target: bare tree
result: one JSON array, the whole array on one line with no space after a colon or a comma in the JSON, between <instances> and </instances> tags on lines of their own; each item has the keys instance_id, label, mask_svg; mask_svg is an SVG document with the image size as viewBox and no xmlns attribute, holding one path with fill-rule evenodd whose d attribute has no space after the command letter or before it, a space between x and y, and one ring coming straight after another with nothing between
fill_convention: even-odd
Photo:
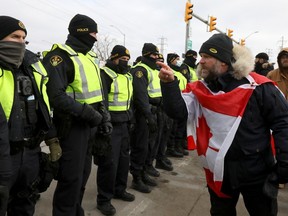
<instances>
[{"instance_id":1,"label":"bare tree","mask_svg":"<svg viewBox=\"0 0 288 216\"><path fill-rule=\"evenodd\" d=\"M116 41L115 39L111 39L108 35L103 35L99 37L98 38L98 39L94 46L94 53L95 51L98 57L100 62L102 61L102 62L107 60L109 58L112 48Z\"/></svg>"}]
</instances>

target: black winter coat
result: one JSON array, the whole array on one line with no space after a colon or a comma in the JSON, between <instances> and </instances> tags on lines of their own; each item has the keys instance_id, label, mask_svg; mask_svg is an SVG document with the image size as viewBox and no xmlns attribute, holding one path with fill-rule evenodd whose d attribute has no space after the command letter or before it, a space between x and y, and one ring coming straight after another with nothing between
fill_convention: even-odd
<instances>
[{"instance_id":1,"label":"black winter coat","mask_svg":"<svg viewBox=\"0 0 288 216\"><path fill-rule=\"evenodd\" d=\"M271 83L267 83L256 87L248 103L237 132L233 141L225 157L224 170L224 176L222 188L222 192L228 194L233 190L243 185L250 185L264 182L268 174L275 170L278 174L280 182L288 182L288 104L277 88ZM187 112L186 105L179 90L177 80L170 83L165 83L161 82L162 93L164 108L169 116L173 118L180 119L187 118ZM234 79L229 73L227 73L217 81L208 85L209 88L215 92L221 90L227 93L240 85L249 82L246 78L239 80ZM272 129L275 142L277 166L275 166L274 157L271 150L270 133Z\"/></svg>"}]
</instances>

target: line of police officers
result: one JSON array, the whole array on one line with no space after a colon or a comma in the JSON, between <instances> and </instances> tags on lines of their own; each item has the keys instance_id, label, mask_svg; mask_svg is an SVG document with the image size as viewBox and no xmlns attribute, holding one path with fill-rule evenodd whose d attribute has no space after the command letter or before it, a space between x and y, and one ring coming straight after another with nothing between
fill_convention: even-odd
<instances>
[{"instance_id":1,"label":"line of police officers","mask_svg":"<svg viewBox=\"0 0 288 216\"><path fill-rule=\"evenodd\" d=\"M53 216L84 216L84 211L81 205L87 181L91 171L92 155L94 156L94 163L98 165L97 178L97 208L105 215L112 215L117 212L111 202L112 198L132 202L136 197L126 191L129 170L133 176L132 189L146 193L152 192L150 186L156 186L157 182L149 176L161 175L152 165L156 158L156 168L173 171L172 163L165 155L168 136L170 132L169 119L163 111L160 83L156 61L164 60L156 46L151 43L144 43L141 60L131 68L127 65L131 55L125 47L118 45L114 47L104 67L99 70L97 56L91 50L96 40L96 35L98 31L96 22L88 16L77 14L71 20L68 27L69 33L65 43L53 45L50 51L42 53L44 57L42 63L37 56L25 48L26 29L22 22L9 16L0 16L0 120L1 124L0 139L0 200L1 198L0 215L4 215L7 207L7 215L34 215L36 201L35 194L46 190L53 178L57 180L57 185L53 196ZM43 140L49 146L50 154L44 154L39 146Z\"/></svg>"}]
</instances>

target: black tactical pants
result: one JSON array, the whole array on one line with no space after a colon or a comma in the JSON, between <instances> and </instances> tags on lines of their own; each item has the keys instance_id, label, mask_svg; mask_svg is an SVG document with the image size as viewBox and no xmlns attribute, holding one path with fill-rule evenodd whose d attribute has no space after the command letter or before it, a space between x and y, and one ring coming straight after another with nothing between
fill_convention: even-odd
<instances>
[{"instance_id":1,"label":"black tactical pants","mask_svg":"<svg viewBox=\"0 0 288 216\"><path fill-rule=\"evenodd\" d=\"M98 157L97 183L98 194L97 197L97 204L108 202L112 199L114 194L121 194L125 191L127 187L127 183L129 168L129 145L130 141L127 122L113 124L113 130L110 142L112 147L112 151L106 156L102 156Z\"/></svg>"},{"instance_id":2,"label":"black tactical pants","mask_svg":"<svg viewBox=\"0 0 288 216\"><path fill-rule=\"evenodd\" d=\"M81 205L82 200L85 189L85 186L89 177L91 170L92 157L88 150L88 140L90 136L90 127L85 123L80 121L78 122L73 122L71 126L71 130L65 139L59 141L62 148L62 156L59 162L59 167L58 182L55 191L53 201L53 216L84 216L84 211Z\"/></svg>"},{"instance_id":3,"label":"black tactical pants","mask_svg":"<svg viewBox=\"0 0 288 216\"><path fill-rule=\"evenodd\" d=\"M11 155L12 163L12 176L10 186L10 195L7 212L7 216L24 215L30 215L30 216L34 215L36 200L32 198L33 191L31 190L31 186L38 176L39 170L40 158L40 146L34 149L24 148L16 154Z\"/></svg>"}]
</instances>

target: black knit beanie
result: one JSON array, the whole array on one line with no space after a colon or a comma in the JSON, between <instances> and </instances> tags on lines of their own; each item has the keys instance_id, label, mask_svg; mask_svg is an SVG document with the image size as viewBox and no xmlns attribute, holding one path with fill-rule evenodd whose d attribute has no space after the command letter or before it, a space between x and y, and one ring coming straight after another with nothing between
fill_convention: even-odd
<instances>
[{"instance_id":1,"label":"black knit beanie","mask_svg":"<svg viewBox=\"0 0 288 216\"><path fill-rule=\"evenodd\" d=\"M197 52L193 50L188 50L185 54L185 58L194 58L194 56L197 56Z\"/></svg>"},{"instance_id":2,"label":"black knit beanie","mask_svg":"<svg viewBox=\"0 0 288 216\"><path fill-rule=\"evenodd\" d=\"M110 60L114 60L123 56L125 56L129 57L130 60L130 54L128 50L123 46L119 45L117 45L115 46L114 47L111 52Z\"/></svg>"},{"instance_id":3,"label":"black knit beanie","mask_svg":"<svg viewBox=\"0 0 288 216\"><path fill-rule=\"evenodd\" d=\"M209 55L221 61L230 65L233 55L233 51L232 53L233 48L233 44L231 39L226 35L222 33L217 33L219 34L215 34L208 39L207 41L203 43L199 51L199 54L204 53Z\"/></svg>"},{"instance_id":4,"label":"black knit beanie","mask_svg":"<svg viewBox=\"0 0 288 216\"><path fill-rule=\"evenodd\" d=\"M267 53L261 52L262 53L258 53L255 57L256 58L261 58L268 61L269 59L269 57Z\"/></svg>"},{"instance_id":5,"label":"black knit beanie","mask_svg":"<svg viewBox=\"0 0 288 216\"><path fill-rule=\"evenodd\" d=\"M1 40L7 36L15 31L20 30L24 31L27 36L27 31L23 23L19 20L9 16L0 16L0 40Z\"/></svg>"},{"instance_id":6,"label":"black knit beanie","mask_svg":"<svg viewBox=\"0 0 288 216\"><path fill-rule=\"evenodd\" d=\"M77 14L71 20L68 29L70 34L74 36L80 36L84 34L95 32L97 33L98 31L97 27L97 23L92 19L89 17L85 15Z\"/></svg>"},{"instance_id":7,"label":"black knit beanie","mask_svg":"<svg viewBox=\"0 0 288 216\"><path fill-rule=\"evenodd\" d=\"M145 43L142 49L142 56L149 56L151 54L159 54L159 50L157 46L151 43Z\"/></svg>"},{"instance_id":8,"label":"black knit beanie","mask_svg":"<svg viewBox=\"0 0 288 216\"><path fill-rule=\"evenodd\" d=\"M175 59L179 57L179 55L175 53L168 53L167 56L167 63L169 64L175 60Z\"/></svg>"}]
</instances>

